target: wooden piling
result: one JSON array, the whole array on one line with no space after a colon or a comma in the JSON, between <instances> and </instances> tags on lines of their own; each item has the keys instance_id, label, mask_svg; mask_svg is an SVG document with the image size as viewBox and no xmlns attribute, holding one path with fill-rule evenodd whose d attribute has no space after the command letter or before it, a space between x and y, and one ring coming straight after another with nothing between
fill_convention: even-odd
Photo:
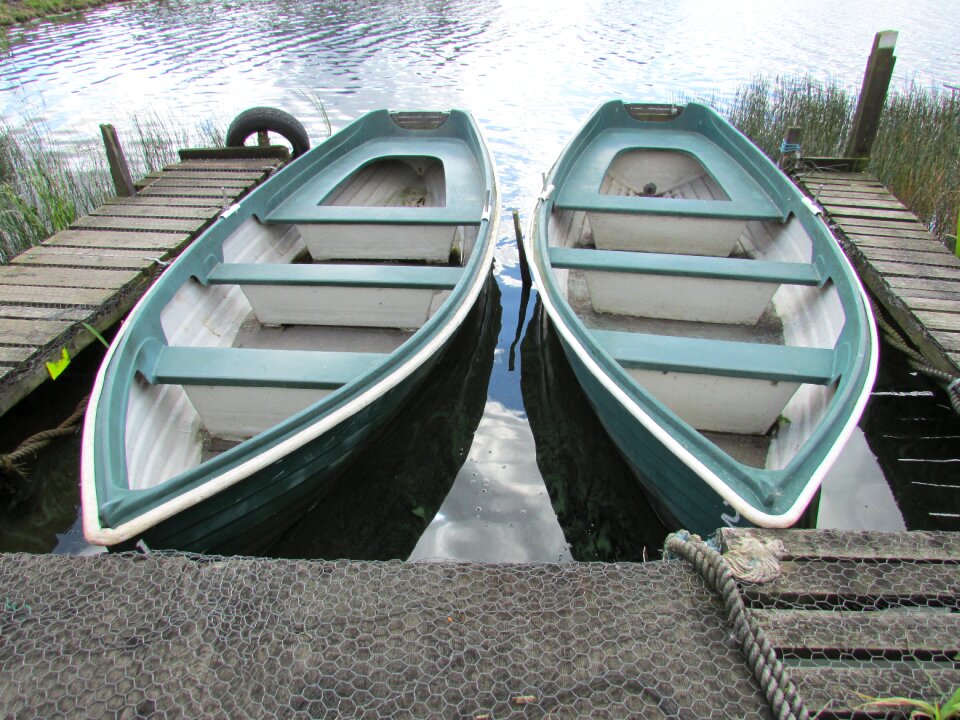
<instances>
[{"instance_id":1,"label":"wooden piling","mask_svg":"<svg viewBox=\"0 0 960 720\"><path fill-rule=\"evenodd\" d=\"M880 116L882 112L896 59L893 53L898 35L896 31L888 30L876 33L864 76L858 103L846 149L845 156L849 158L869 157L878 130Z\"/></svg>"},{"instance_id":2,"label":"wooden piling","mask_svg":"<svg viewBox=\"0 0 960 720\"><path fill-rule=\"evenodd\" d=\"M110 124L101 124L100 128L103 139L109 167L116 191L117 197L133 197L137 192L115 128Z\"/></svg>"}]
</instances>

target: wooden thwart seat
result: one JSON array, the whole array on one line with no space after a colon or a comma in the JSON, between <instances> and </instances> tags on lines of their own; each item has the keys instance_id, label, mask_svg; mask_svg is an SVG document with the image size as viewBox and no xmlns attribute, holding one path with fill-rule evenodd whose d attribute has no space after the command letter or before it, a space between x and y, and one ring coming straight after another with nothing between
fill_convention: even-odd
<instances>
[{"instance_id":1,"label":"wooden thwart seat","mask_svg":"<svg viewBox=\"0 0 960 720\"><path fill-rule=\"evenodd\" d=\"M438 289L453 289L464 272L460 267L357 264L277 264L255 263L223 263L216 266L207 276L206 283L213 284L354 287Z\"/></svg>"},{"instance_id":2,"label":"wooden thwart seat","mask_svg":"<svg viewBox=\"0 0 960 720\"><path fill-rule=\"evenodd\" d=\"M829 384L835 379L833 350L827 349L777 345L599 330L592 330L591 335L616 361L626 367L688 373L696 373L767 380L822 384Z\"/></svg>"},{"instance_id":3,"label":"wooden thwart seat","mask_svg":"<svg viewBox=\"0 0 960 720\"><path fill-rule=\"evenodd\" d=\"M682 419L698 430L763 436L776 422L802 383L829 385L836 380L834 351L828 349L797 347L597 330L592 330L591 335L641 386Z\"/></svg>"}]
</instances>

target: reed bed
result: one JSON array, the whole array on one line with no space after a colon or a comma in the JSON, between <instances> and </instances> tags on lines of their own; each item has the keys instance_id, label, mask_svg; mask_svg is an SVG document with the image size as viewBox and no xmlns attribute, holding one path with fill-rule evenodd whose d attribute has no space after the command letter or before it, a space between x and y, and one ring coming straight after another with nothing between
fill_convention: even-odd
<instances>
[{"instance_id":1,"label":"reed bed","mask_svg":"<svg viewBox=\"0 0 960 720\"><path fill-rule=\"evenodd\" d=\"M867 168L928 226L935 237L949 247L955 247L958 209L960 205L960 97L916 85L891 89L881 118L877 139ZM718 106L720 111L771 158L776 159L780 153L780 144L789 126L800 126L803 132L803 154L807 156L838 156L843 154L857 101L857 92L833 80L821 81L805 77L758 77L740 89L730 104Z\"/></svg>"},{"instance_id":2,"label":"reed bed","mask_svg":"<svg viewBox=\"0 0 960 720\"><path fill-rule=\"evenodd\" d=\"M8 262L9 258L67 227L76 219L103 203L114 191L100 139L92 139L69 146L69 156L59 149L49 128L42 121L26 119L17 129L0 125L0 264ZM118 128L132 175L137 178L177 160L177 149L192 145L223 146L225 123L205 122L191 128L184 127L173 114L152 113L132 116L125 128Z\"/></svg>"}]
</instances>

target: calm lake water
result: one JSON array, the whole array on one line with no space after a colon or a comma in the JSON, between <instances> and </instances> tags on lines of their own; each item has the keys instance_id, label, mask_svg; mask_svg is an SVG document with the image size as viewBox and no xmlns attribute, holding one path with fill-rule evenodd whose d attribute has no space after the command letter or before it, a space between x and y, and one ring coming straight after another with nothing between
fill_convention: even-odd
<instances>
[{"instance_id":1,"label":"calm lake water","mask_svg":"<svg viewBox=\"0 0 960 720\"><path fill-rule=\"evenodd\" d=\"M12 128L28 117L42 117L65 149L97 136L99 123L113 122L123 134L133 114L166 116L187 127L212 118L224 125L239 111L254 105L273 105L294 113L318 139L323 130L309 97L321 98L335 129L371 109L469 108L482 126L497 162L504 209L489 304L476 312L476 332L456 349L469 371L448 362L387 438L327 501L307 515L273 552L287 556L381 558L396 557L504 560L635 559L657 552L665 532L608 441L578 389L549 329L541 327L535 292L523 293L509 211L518 208L524 228L545 171L591 109L610 96L645 101L730 98L739 86L757 74L810 74L858 87L875 31L898 29L896 80L938 87L960 84L960 59L954 49L960 32L960 5L934 0L868 0L795 3L749 0L729 4L676 0L655 4L633 0L323 2L319 0L134 1L11 30L0 56L0 110ZM960 528L960 483L955 450L960 426L939 389L909 373L894 351L884 348L881 377L858 434L826 483L820 522L831 527ZM37 513L7 517L0 532L0 549L81 550L75 526L77 444L65 443L39 462L34 475L42 480Z\"/></svg>"}]
</instances>

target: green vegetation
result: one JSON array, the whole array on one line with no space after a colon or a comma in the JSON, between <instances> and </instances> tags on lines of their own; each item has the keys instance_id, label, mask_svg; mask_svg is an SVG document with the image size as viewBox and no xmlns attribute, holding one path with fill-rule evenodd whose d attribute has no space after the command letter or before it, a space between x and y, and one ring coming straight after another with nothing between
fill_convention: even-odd
<instances>
[{"instance_id":1,"label":"green vegetation","mask_svg":"<svg viewBox=\"0 0 960 720\"><path fill-rule=\"evenodd\" d=\"M113 187L99 137L71 147L69 157L58 149L47 126L42 122L26 120L24 126L16 129L0 124L0 208L0 264L7 262L10 257L67 227L78 217L87 213L113 194ZM222 146L226 129L215 123L203 123L192 129L184 127L171 112L168 117L158 114L133 116L127 123L131 133L121 138L132 174L136 179L177 159L177 149L191 145Z\"/></svg>"},{"instance_id":2,"label":"green vegetation","mask_svg":"<svg viewBox=\"0 0 960 720\"><path fill-rule=\"evenodd\" d=\"M0 0L0 26L23 22L42 17L95 7L105 4L106 0Z\"/></svg>"},{"instance_id":3,"label":"green vegetation","mask_svg":"<svg viewBox=\"0 0 960 720\"><path fill-rule=\"evenodd\" d=\"M898 708L909 712L909 720L960 720L960 687L943 704L939 703L902 697L880 698L869 698L862 696L869 701L859 708L865 710L881 710Z\"/></svg>"},{"instance_id":4,"label":"green vegetation","mask_svg":"<svg viewBox=\"0 0 960 720\"><path fill-rule=\"evenodd\" d=\"M890 91L868 168L930 228L936 238L952 246L957 224L957 211L960 206L960 98L915 86ZM759 77L740 90L731 105L719 108L736 126L772 158L778 158L781 139L789 126L800 126L803 131L803 154L807 156L837 156L842 154L856 105L856 95L833 81L819 82L811 78Z\"/></svg>"}]
</instances>

